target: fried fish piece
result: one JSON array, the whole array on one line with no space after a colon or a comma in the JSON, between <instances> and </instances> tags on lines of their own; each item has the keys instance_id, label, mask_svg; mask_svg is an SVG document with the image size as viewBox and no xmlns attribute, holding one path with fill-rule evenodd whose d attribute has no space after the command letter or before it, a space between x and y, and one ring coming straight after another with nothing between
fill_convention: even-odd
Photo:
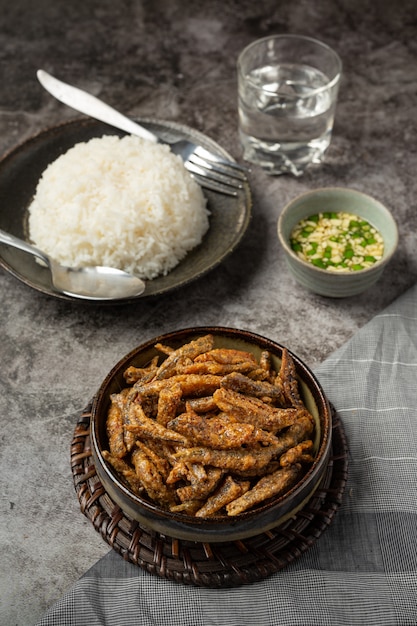
<instances>
[{"instance_id":1,"label":"fried fish piece","mask_svg":"<svg viewBox=\"0 0 417 626\"><path fill-rule=\"evenodd\" d=\"M123 375L125 380L127 384L133 384L137 382L147 382L152 379L156 372L158 360L158 356L155 356L151 361L151 362L148 366L139 368L134 366L130 366L124 371Z\"/></svg>"},{"instance_id":2,"label":"fried fish piece","mask_svg":"<svg viewBox=\"0 0 417 626\"><path fill-rule=\"evenodd\" d=\"M288 429L280 438L280 440L286 439L288 442L293 441L292 445L288 446L286 450L307 439L310 439L314 429L314 420L311 415L307 410L302 410L299 414L296 421Z\"/></svg>"},{"instance_id":3,"label":"fried fish piece","mask_svg":"<svg viewBox=\"0 0 417 626\"><path fill-rule=\"evenodd\" d=\"M133 492L139 495L143 492L144 488L134 469L127 464L124 460L114 456L109 451L103 450L102 454L104 459L115 469L117 473L123 477Z\"/></svg>"},{"instance_id":4,"label":"fried fish piece","mask_svg":"<svg viewBox=\"0 0 417 626\"><path fill-rule=\"evenodd\" d=\"M236 365L242 363L251 363L252 367L257 367L258 363L254 355L250 352L236 349L216 348L205 352L195 357L194 362L200 362L213 361L222 364L229 364Z\"/></svg>"},{"instance_id":5,"label":"fried fish piece","mask_svg":"<svg viewBox=\"0 0 417 626\"><path fill-rule=\"evenodd\" d=\"M260 367L264 370L265 374L267 380L272 383L274 380L276 375L273 369L272 357L270 352L266 350L263 350L260 357L259 362Z\"/></svg>"},{"instance_id":6,"label":"fried fish piece","mask_svg":"<svg viewBox=\"0 0 417 626\"><path fill-rule=\"evenodd\" d=\"M160 343L156 343L154 347L160 352L161 352L164 354L169 355L174 352L174 348L171 347L166 345L159 342Z\"/></svg>"},{"instance_id":7,"label":"fried fish piece","mask_svg":"<svg viewBox=\"0 0 417 626\"><path fill-rule=\"evenodd\" d=\"M160 380L171 376L175 373L177 365L184 357L192 359L202 353L212 349L213 348L214 340L212 335L208 334L197 338L171 352L159 367L155 375L155 380Z\"/></svg>"},{"instance_id":8,"label":"fried fish piece","mask_svg":"<svg viewBox=\"0 0 417 626\"><path fill-rule=\"evenodd\" d=\"M248 422L260 429L276 433L294 423L300 414L300 409L289 409L274 407L258 398L247 396L242 393L223 387L215 391L213 395L213 399L220 410L232 415L238 420L242 422Z\"/></svg>"},{"instance_id":9,"label":"fried fish piece","mask_svg":"<svg viewBox=\"0 0 417 626\"><path fill-rule=\"evenodd\" d=\"M130 411L130 407L136 398L137 394L133 387L124 391L116 396L120 404L123 421L123 429L125 445L128 452L130 452L134 447L136 438L133 432L129 431L129 427L135 423L135 415Z\"/></svg>"},{"instance_id":10,"label":"fried fish piece","mask_svg":"<svg viewBox=\"0 0 417 626\"><path fill-rule=\"evenodd\" d=\"M167 443L163 441L158 439L153 439L148 437L144 437L140 440L136 437L135 445L137 446L138 441L142 441L152 452L162 459L167 462L171 469L173 463L175 463L175 459L173 459L172 455L175 450L172 446L178 445L176 444Z\"/></svg>"},{"instance_id":11,"label":"fried fish piece","mask_svg":"<svg viewBox=\"0 0 417 626\"><path fill-rule=\"evenodd\" d=\"M112 394L110 398L111 402L106 423L106 429L109 442L109 450L112 455L119 458L123 458L127 453L124 436L124 424L122 410L120 401L116 394Z\"/></svg>"},{"instance_id":12,"label":"fried fish piece","mask_svg":"<svg viewBox=\"0 0 417 626\"><path fill-rule=\"evenodd\" d=\"M203 480L197 480L192 482L188 485L181 487L176 490L177 495L182 502L190 500L201 500L206 499L209 495L216 487L223 475L222 469L214 467L209 467L206 471L206 478Z\"/></svg>"},{"instance_id":13,"label":"fried fish piece","mask_svg":"<svg viewBox=\"0 0 417 626\"><path fill-rule=\"evenodd\" d=\"M233 516L238 515L260 503L265 501L272 497L283 493L288 490L295 483L299 476L301 471L301 466L297 463L286 468L282 468L271 474L264 476L256 483L254 487L235 500L226 505L226 511L229 516Z\"/></svg>"},{"instance_id":14,"label":"fried fish piece","mask_svg":"<svg viewBox=\"0 0 417 626\"><path fill-rule=\"evenodd\" d=\"M254 371L254 364L249 361L244 361L237 363L220 363L213 361L205 360L207 361L198 362L194 361L189 364L184 364L177 367L177 374L210 374L218 376L223 376L236 371L244 373L248 373Z\"/></svg>"},{"instance_id":15,"label":"fried fish piece","mask_svg":"<svg viewBox=\"0 0 417 626\"><path fill-rule=\"evenodd\" d=\"M137 440L135 445L144 452L149 459L150 459L161 476L166 480L171 470L171 467L168 461L164 458L154 449L153 449L148 445L141 441Z\"/></svg>"},{"instance_id":16,"label":"fried fish piece","mask_svg":"<svg viewBox=\"0 0 417 626\"><path fill-rule=\"evenodd\" d=\"M288 350L285 347L282 352L282 357L281 365L277 380L282 388L285 403L290 406L299 408L303 408L304 404L300 396L299 387L294 360L292 358Z\"/></svg>"},{"instance_id":17,"label":"fried fish piece","mask_svg":"<svg viewBox=\"0 0 417 626\"><path fill-rule=\"evenodd\" d=\"M259 443L267 445L277 443L276 437L267 432L255 427L253 424L249 424L231 421L227 416L220 415L208 418L194 412L188 404L187 412L178 416L168 424L169 428L182 434L191 441L196 444L222 450L226 450L240 447L244 445L249 446Z\"/></svg>"},{"instance_id":18,"label":"fried fish piece","mask_svg":"<svg viewBox=\"0 0 417 626\"><path fill-rule=\"evenodd\" d=\"M286 451L280 458L280 466L285 467L297 463L313 463L314 459L311 453L313 449L313 442L310 440L304 440L295 446Z\"/></svg>"},{"instance_id":19,"label":"fried fish piece","mask_svg":"<svg viewBox=\"0 0 417 626\"><path fill-rule=\"evenodd\" d=\"M180 449L174 456L177 460L208 465L231 471L235 470L239 471L254 470L262 471L276 455L280 453L281 445L277 444L258 449L248 449L218 450L205 447L193 447Z\"/></svg>"},{"instance_id":20,"label":"fried fish piece","mask_svg":"<svg viewBox=\"0 0 417 626\"><path fill-rule=\"evenodd\" d=\"M261 472L257 469L253 470L249 470L233 469L233 475L240 479L246 479L250 480L258 478L262 475L265 475L273 472L280 468L279 460L273 460L264 467Z\"/></svg>"},{"instance_id":21,"label":"fried fish piece","mask_svg":"<svg viewBox=\"0 0 417 626\"><path fill-rule=\"evenodd\" d=\"M154 380L147 384L134 386L140 397L158 396L164 388L169 388L179 383L184 397L198 397L207 396L213 393L220 385L222 378L219 376L208 374L178 374L162 380Z\"/></svg>"},{"instance_id":22,"label":"fried fish piece","mask_svg":"<svg viewBox=\"0 0 417 626\"><path fill-rule=\"evenodd\" d=\"M183 377L180 375L174 378L180 385L184 397L200 397L212 394L220 385L221 377L215 375L207 374L206 375L190 374Z\"/></svg>"},{"instance_id":23,"label":"fried fish piece","mask_svg":"<svg viewBox=\"0 0 417 626\"><path fill-rule=\"evenodd\" d=\"M201 464L197 463L186 463L187 471L187 477L190 483L197 484L203 481L207 481L207 472L205 466Z\"/></svg>"},{"instance_id":24,"label":"fried fish piece","mask_svg":"<svg viewBox=\"0 0 417 626\"><path fill-rule=\"evenodd\" d=\"M156 421L164 426L168 425L168 422L175 418L182 399L182 390L180 384L174 384L168 387L164 387L161 391L158 398Z\"/></svg>"},{"instance_id":25,"label":"fried fish piece","mask_svg":"<svg viewBox=\"0 0 417 626\"><path fill-rule=\"evenodd\" d=\"M195 412L200 413L208 413L212 412L217 411L218 408L214 400L213 395L208 395L210 396L205 396L197 398L189 398L188 402L190 406ZM184 404L183 410L185 410L185 406Z\"/></svg>"},{"instance_id":26,"label":"fried fish piece","mask_svg":"<svg viewBox=\"0 0 417 626\"><path fill-rule=\"evenodd\" d=\"M137 436L148 437L152 439L157 439L165 442L169 442L187 445L188 441L184 436L177 432L168 429L164 426L151 418L147 417L139 402L132 402L129 408L130 421L128 426L126 426L127 430Z\"/></svg>"},{"instance_id":27,"label":"fried fish piece","mask_svg":"<svg viewBox=\"0 0 417 626\"><path fill-rule=\"evenodd\" d=\"M221 387L259 398L267 397L279 403L283 403L284 398L282 386L279 381L272 384L267 381L255 380L238 372L233 372L223 377L221 381Z\"/></svg>"},{"instance_id":28,"label":"fried fish piece","mask_svg":"<svg viewBox=\"0 0 417 626\"><path fill-rule=\"evenodd\" d=\"M222 509L222 508L248 491L250 487L250 481L239 482L234 480L232 476L227 475L223 482L213 494L207 498L206 502L195 513L195 517L208 517L213 515Z\"/></svg>"},{"instance_id":29,"label":"fried fish piece","mask_svg":"<svg viewBox=\"0 0 417 626\"><path fill-rule=\"evenodd\" d=\"M261 473L269 464L273 460L279 457L285 452L311 436L314 428L310 415L307 412L299 417L296 422L277 438L277 443L259 449L243 448L228 450L219 450L206 447L187 447L179 449L173 456L176 460L197 463L219 467L226 470L241 472L256 470Z\"/></svg>"},{"instance_id":30,"label":"fried fish piece","mask_svg":"<svg viewBox=\"0 0 417 626\"><path fill-rule=\"evenodd\" d=\"M170 466L173 467L177 462L174 456L175 452L183 446L176 443L160 441L161 440L155 440L154 442L151 440L147 440L147 444L151 446L156 444L158 448L158 453L169 462Z\"/></svg>"},{"instance_id":31,"label":"fried fish piece","mask_svg":"<svg viewBox=\"0 0 417 626\"><path fill-rule=\"evenodd\" d=\"M143 449L136 448L131 455L133 465L137 476L150 498L165 508L176 503L175 491L167 486L162 476L155 465Z\"/></svg>"},{"instance_id":32,"label":"fried fish piece","mask_svg":"<svg viewBox=\"0 0 417 626\"><path fill-rule=\"evenodd\" d=\"M190 500L174 505L170 506L170 511L176 513L184 513L191 516L194 516L196 512L200 509L204 501L200 500Z\"/></svg>"},{"instance_id":33,"label":"fried fish piece","mask_svg":"<svg viewBox=\"0 0 417 626\"><path fill-rule=\"evenodd\" d=\"M183 461L177 461L172 467L170 472L166 480L167 484L174 484L179 481L187 478L188 474L188 469L187 464Z\"/></svg>"}]
</instances>

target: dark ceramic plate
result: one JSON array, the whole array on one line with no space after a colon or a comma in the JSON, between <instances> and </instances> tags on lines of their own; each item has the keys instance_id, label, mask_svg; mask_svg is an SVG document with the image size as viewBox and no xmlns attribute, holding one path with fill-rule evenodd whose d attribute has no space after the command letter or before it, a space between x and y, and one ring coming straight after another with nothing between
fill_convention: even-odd
<instances>
[{"instance_id":1,"label":"dark ceramic plate","mask_svg":"<svg viewBox=\"0 0 417 626\"><path fill-rule=\"evenodd\" d=\"M4 156L0 162L0 228L21 238L27 239L27 211L35 192L38 181L47 165L76 144L104 134L125 134L96 120L84 119L62 124L46 130L26 141ZM160 295L179 288L201 277L222 262L238 245L249 224L251 212L251 195L247 182L234 198L204 189L210 214L210 227L201 244L193 250L168 274L147 282L145 292L134 299ZM25 284L43 293L66 300L76 299L56 292L51 282L48 271L37 263L33 257L21 251L0 244L0 265ZM204 135L188 127L175 123L149 119L138 119L140 123L163 138L170 139L187 138L228 158L233 159L224 149Z\"/></svg>"},{"instance_id":2,"label":"dark ceramic plate","mask_svg":"<svg viewBox=\"0 0 417 626\"><path fill-rule=\"evenodd\" d=\"M236 540L256 535L278 526L290 518L310 500L321 482L328 466L331 449L331 426L332 420L330 406L319 382L306 365L292 353L303 401L315 420L316 426L315 441L315 461L307 472L288 492L235 517L219 516L200 518L165 511L144 497L136 495L121 481L104 459L101 451L108 450L106 424L111 395L126 387L123 373L128 366L142 367L148 364L158 352L154 346L159 343L176 348L198 337L209 333L213 335L215 347L231 348L252 352L259 359L261 352L265 350L270 351L276 372L280 366L283 346L257 334L237 329L217 327L200 327L180 330L157 337L136 348L119 361L106 377L93 401L90 431L95 469L105 490L127 515L141 524L166 536L193 541L219 542Z\"/></svg>"}]
</instances>

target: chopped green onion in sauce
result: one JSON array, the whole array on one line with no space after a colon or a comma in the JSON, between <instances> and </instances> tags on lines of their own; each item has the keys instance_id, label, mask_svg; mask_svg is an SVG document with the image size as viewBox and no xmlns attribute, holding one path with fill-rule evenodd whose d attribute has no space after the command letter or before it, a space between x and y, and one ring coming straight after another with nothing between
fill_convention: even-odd
<instances>
[{"instance_id":1,"label":"chopped green onion in sauce","mask_svg":"<svg viewBox=\"0 0 417 626\"><path fill-rule=\"evenodd\" d=\"M379 231L368 222L356 215L345 212L323 212L308 217L300 221L293 230L290 237L290 246L299 258L312 264L317 267L335 272L345 272L356 271L368 268L383 257L384 241Z\"/></svg>"}]
</instances>

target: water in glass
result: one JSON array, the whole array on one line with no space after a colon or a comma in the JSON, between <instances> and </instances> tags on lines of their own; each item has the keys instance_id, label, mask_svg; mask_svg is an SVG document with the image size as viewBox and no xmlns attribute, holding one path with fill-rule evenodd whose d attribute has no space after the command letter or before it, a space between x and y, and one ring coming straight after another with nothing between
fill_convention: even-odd
<instances>
[{"instance_id":1,"label":"water in glass","mask_svg":"<svg viewBox=\"0 0 417 626\"><path fill-rule=\"evenodd\" d=\"M246 159L260 165L273 173L282 173L289 172L296 175L301 174L307 165L313 162L320 162L325 151L330 144L336 97L335 88L329 87L329 78L319 70L311 66L291 63L268 65L253 70L239 80L239 131Z\"/></svg>"}]
</instances>

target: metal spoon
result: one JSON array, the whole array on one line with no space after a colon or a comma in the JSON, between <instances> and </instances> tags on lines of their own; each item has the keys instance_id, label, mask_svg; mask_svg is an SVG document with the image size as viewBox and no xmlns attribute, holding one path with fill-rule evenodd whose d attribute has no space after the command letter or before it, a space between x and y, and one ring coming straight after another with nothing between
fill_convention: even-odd
<instances>
[{"instance_id":1,"label":"metal spoon","mask_svg":"<svg viewBox=\"0 0 417 626\"><path fill-rule=\"evenodd\" d=\"M92 300L110 300L130 298L141 295L145 289L145 283L136 276L115 268L100 266L93 266L73 268L62 266L37 248L30 244L0 229L0 242L31 254L39 259L50 271L53 285L58 292L78 298Z\"/></svg>"}]
</instances>

